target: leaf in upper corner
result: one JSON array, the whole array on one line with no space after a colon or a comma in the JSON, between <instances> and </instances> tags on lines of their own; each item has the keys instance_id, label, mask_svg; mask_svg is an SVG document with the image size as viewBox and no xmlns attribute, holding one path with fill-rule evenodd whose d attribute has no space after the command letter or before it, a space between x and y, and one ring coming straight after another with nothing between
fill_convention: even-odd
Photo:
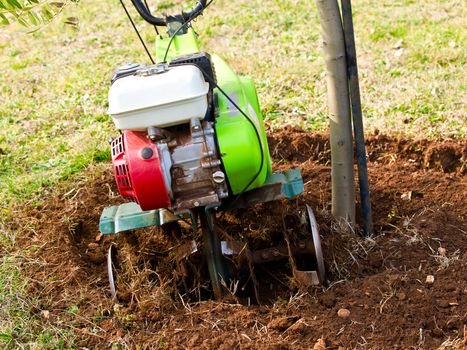
<instances>
[{"instance_id":1,"label":"leaf in upper corner","mask_svg":"<svg viewBox=\"0 0 467 350\"><path fill-rule=\"evenodd\" d=\"M43 7L41 10L41 12L43 16L45 19L45 21L49 21L54 17L54 13L47 8L48 7Z\"/></svg>"},{"instance_id":2,"label":"leaf in upper corner","mask_svg":"<svg viewBox=\"0 0 467 350\"><path fill-rule=\"evenodd\" d=\"M65 5L65 3L61 2L51 2L50 5L55 7L59 9L63 8Z\"/></svg>"},{"instance_id":3,"label":"leaf in upper corner","mask_svg":"<svg viewBox=\"0 0 467 350\"><path fill-rule=\"evenodd\" d=\"M80 23L78 18L74 17L69 17L65 19L64 23L72 26L77 27L79 24Z\"/></svg>"},{"instance_id":4,"label":"leaf in upper corner","mask_svg":"<svg viewBox=\"0 0 467 350\"><path fill-rule=\"evenodd\" d=\"M20 10L24 7L16 0L6 0L6 5L13 10Z\"/></svg>"},{"instance_id":5,"label":"leaf in upper corner","mask_svg":"<svg viewBox=\"0 0 467 350\"><path fill-rule=\"evenodd\" d=\"M38 15L38 14L31 10L27 12L27 15L31 24L34 25L38 25L41 21L41 19Z\"/></svg>"},{"instance_id":6,"label":"leaf in upper corner","mask_svg":"<svg viewBox=\"0 0 467 350\"><path fill-rule=\"evenodd\" d=\"M0 13L0 24L4 25L8 25L10 23L8 19L4 15Z\"/></svg>"}]
</instances>

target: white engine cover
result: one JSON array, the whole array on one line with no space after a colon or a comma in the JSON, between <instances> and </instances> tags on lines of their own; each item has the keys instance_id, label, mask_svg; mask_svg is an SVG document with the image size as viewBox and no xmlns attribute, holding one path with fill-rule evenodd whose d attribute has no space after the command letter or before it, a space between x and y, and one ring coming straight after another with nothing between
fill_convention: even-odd
<instances>
[{"instance_id":1,"label":"white engine cover","mask_svg":"<svg viewBox=\"0 0 467 350\"><path fill-rule=\"evenodd\" d=\"M209 85L205 80L200 69L193 65L171 67L160 73L143 74L139 73L117 79L112 85L109 92L109 107L108 111L118 129L143 130L151 126L164 127L190 122L191 118L204 119L208 107L207 96ZM152 66L144 68L149 71Z\"/></svg>"}]
</instances>

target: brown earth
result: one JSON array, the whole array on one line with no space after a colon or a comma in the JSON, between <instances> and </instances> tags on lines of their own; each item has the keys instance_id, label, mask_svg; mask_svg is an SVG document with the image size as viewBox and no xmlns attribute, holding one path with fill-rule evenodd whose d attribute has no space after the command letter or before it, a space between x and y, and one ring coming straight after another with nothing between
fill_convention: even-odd
<instances>
[{"instance_id":1,"label":"brown earth","mask_svg":"<svg viewBox=\"0 0 467 350\"><path fill-rule=\"evenodd\" d=\"M174 266L172 245L189 228L184 223L163 229L151 228L106 238L98 236L98 220L103 207L120 203L110 170L67 193L45 200L38 208L18 207L10 228L19 229L27 220L29 229L18 239L18 248L29 252L23 265L26 276L31 279L27 291L39 301L32 312L42 322L61 327L67 325L75 334L77 347L97 348L118 347L126 348L213 349L345 349L356 348L377 349L398 348L402 349L462 348L466 346L467 300L467 229L465 221L467 212L466 168L467 144L466 140L446 140L442 142L393 138L379 135L370 137L368 141L369 168L376 236L371 240L339 229L330 216L330 152L328 136L287 129L268 137L275 168L282 170L293 166L301 168L306 192L295 200L264 204L248 210L239 210L224 216L219 223L226 235L247 237L257 245L264 244L264 237L275 240L282 228L284 215L293 216L306 202L312 206L319 223L329 282L327 286L301 292L292 286L292 280L285 276L286 266L257 270L265 300L263 305L244 306L231 298L221 301L209 301L206 292L207 278L202 274L193 278L194 293L180 287L180 273ZM108 288L105 258L110 242L117 243L122 268L119 277L119 303L112 302ZM350 312L347 318L338 317L338 311L344 308ZM428 274L435 277L432 284L426 282ZM189 271L198 272L196 261Z\"/></svg>"}]
</instances>

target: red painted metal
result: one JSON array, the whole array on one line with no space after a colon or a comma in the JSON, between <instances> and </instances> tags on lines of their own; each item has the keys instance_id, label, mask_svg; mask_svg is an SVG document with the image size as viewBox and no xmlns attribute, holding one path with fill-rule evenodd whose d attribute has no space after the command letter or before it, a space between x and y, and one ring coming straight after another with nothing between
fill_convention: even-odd
<instances>
[{"instance_id":1,"label":"red painted metal","mask_svg":"<svg viewBox=\"0 0 467 350\"><path fill-rule=\"evenodd\" d=\"M119 191L122 196L138 203L143 210L149 210L163 208L167 208L171 205L163 175L159 156L157 148L155 144L148 140L145 133L125 130L122 135L112 141L111 147L112 153L112 160L115 177Z\"/></svg>"},{"instance_id":2,"label":"red painted metal","mask_svg":"<svg viewBox=\"0 0 467 350\"><path fill-rule=\"evenodd\" d=\"M111 148L112 162L114 173L115 178L119 192L123 197L133 201L137 201L131 182L129 174L128 167L125 160L125 147L123 135L120 135L111 142Z\"/></svg>"}]
</instances>

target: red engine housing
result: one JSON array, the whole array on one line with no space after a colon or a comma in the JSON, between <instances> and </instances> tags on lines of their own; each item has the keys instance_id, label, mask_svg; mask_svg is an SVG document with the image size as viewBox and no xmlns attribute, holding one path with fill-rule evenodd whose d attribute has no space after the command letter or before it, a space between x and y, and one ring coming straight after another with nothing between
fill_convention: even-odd
<instances>
[{"instance_id":1,"label":"red engine housing","mask_svg":"<svg viewBox=\"0 0 467 350\"><path fill-rule=\"evenodd\" d=\"M115 178L119 191L122 196L138 203L142 210L149 210L163 208L169 208L171 204L163 174L159 154L156 145L149 140L144 132L138 132L125 130L122 135L112 141L111 146L112 160Z\"/></svg>"}]
</instances>

